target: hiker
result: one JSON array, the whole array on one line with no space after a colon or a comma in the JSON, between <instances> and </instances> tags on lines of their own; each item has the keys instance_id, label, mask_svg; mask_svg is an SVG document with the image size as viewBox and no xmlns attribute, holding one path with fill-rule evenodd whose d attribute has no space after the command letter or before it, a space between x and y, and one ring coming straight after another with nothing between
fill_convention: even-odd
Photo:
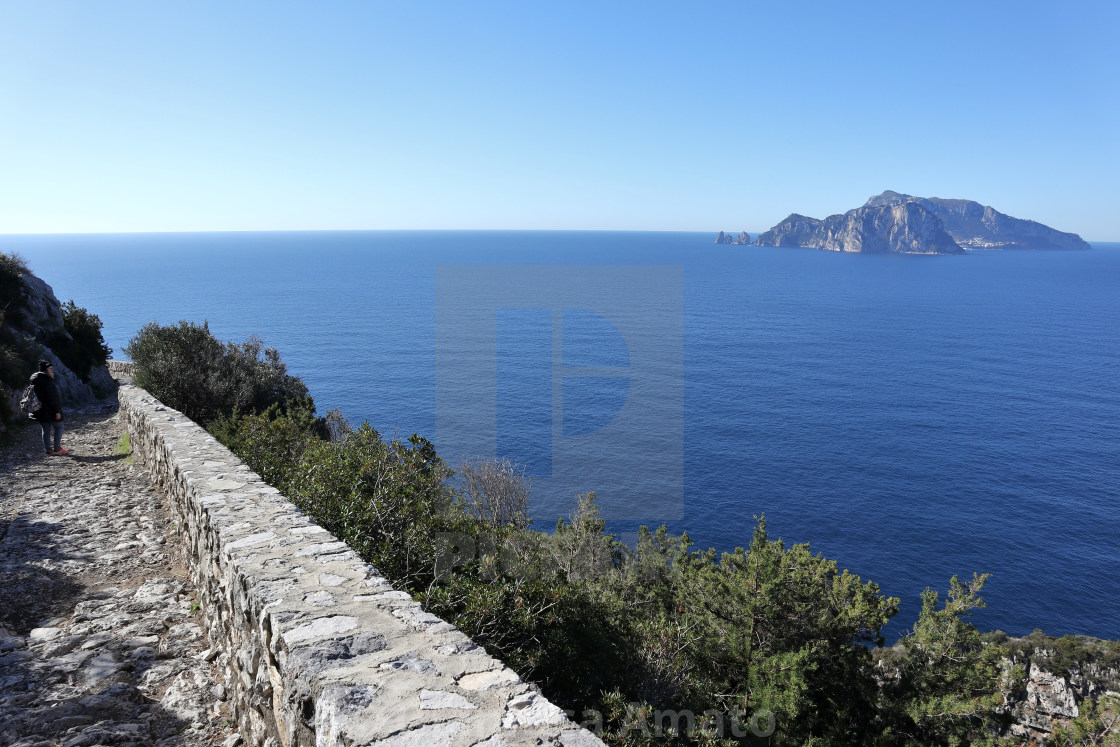
<instances>
[{"instance_id":1,"label":"hiker","mask_svg":"<svg viewBox=\"0 0 1120 747\"><path fill-rule=\"evenodd\" d=\"M31 376L30 381L41 404L39 409L30 416L41 424L43 442L47 455L63 455L70 452L61 445L63 429L63 421L60 392L54 381L55 374L53 364L46 360L40 360L39 371ZM51 432L53 432L53 450L51 443Z\"/></svg>"}]
</instances>

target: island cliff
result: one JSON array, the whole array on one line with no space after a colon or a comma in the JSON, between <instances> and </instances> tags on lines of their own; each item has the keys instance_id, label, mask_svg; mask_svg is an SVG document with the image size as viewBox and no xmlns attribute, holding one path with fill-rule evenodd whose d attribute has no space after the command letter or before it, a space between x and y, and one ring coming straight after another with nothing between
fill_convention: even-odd
<instances>
[{"instance_id":1,"label":"island cliff","mask_svg":"<svg viewBox=\"0 0 1120 747\"><path fill-rule=\"evenodd\" d=\"M865 206L911 204L918 204L942 220L947 233L960 245L967 250L1029 249L1065 250L1085 250L1092 247L1077 234L1059 231L1037 222L1013 217L971 200L959 199L925 198L897 193L889 190L868 200Z\"/></svg>"},{"instance_id":2,"label":"island cliff","mask_svg":"<svg viewBox=\"0 0 1120 747\"><path fill-rule=\"evenodd\" d=\"M843 252L928 254L964 254L963 250L944 229L941 220L915 202L895 205L866 206L821 220L795 214L768 231L760 235L755 243L761 246L801 246Z\"/></svg>"},{"instance_id":3,"label":"island cliff","mask_svg":"<svg viewBox=\"0 0 1120 747\"><path fill-rule=\"evenodd\" d=\"M914 197L889 190L871 198L861 207L820 220L795 213L759 236L754 243L760 246L797 246L844 252L926 254L963 254L968 251L992 249L1089 249L1089 244L1075 234L1058 231L1042 224L1009 216L970 200Z\"/></svg>"}]
</instances>

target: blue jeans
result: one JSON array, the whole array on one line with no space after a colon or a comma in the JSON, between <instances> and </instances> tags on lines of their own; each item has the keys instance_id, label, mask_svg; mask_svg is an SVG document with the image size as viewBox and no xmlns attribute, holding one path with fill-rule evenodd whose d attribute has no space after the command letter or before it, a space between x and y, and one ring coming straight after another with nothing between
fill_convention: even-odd
<instances>
[{"instance_id":1,"label":"blue jeans","mask_svg":"<svg viewBox=\"0 0 1120 747\"><path fill-rule=\"evenodd\" d=\"M51 440L51 433L53 430L54 451L61 449L61 442L63 431L63 421L59 420L41 421L43 443L48 454L52 451Z\"/></svg>"}]
</instances>

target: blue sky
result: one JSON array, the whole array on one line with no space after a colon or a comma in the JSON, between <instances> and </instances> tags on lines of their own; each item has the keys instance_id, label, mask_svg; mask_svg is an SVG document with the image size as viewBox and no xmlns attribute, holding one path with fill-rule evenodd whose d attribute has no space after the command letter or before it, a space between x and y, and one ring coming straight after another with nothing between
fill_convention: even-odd
<instances>
[{"instance_id":1,"label":"blue sky","mask_svg":"<svg viewBox=\"0 0 1120 747\"><path fill-rule=\"evenodd\" d=\"M629 2L203 2L0 2L0 233L316 229L518 229L763 230L793 211L819 217L844 211L885 189L942 197L965 197L1096 240L1120 240L1120 5L1114 0L1068 4L1020 2L864 3Z\"/></svg>"}]
</instances>

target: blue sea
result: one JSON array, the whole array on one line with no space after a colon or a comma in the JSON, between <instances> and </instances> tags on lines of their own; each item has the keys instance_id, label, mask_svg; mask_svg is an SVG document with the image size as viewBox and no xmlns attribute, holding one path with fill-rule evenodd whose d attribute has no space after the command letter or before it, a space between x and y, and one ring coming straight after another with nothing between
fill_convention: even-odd
<instances>
[{"instance_id":1,"label":"blue sea","mask_svg":"<svg viewBox=\"0 0 1120 747\"><path fill-rule=\"evenodd\" d=\"M709 233L549 232L288 232L280 233L0 236L0 251L20 253L62 300L72 299L99 315L116 358L141 325L205 319L218 339L241 341L254 334L280 351L291 372L305 379L321 412L338 407L355 423L366 420L385 434L428 435L448 461L496 454L525 463L537 484L568 494L596 489L613 531L628 537L641 522L687 532L698 546L726 550L749 543L756 517L765 515L770 536L811 548L903 600L891 637L916 618L923 588L944 589L953 574L992 573L976 623L983 629L1120 637L1120 244L1099 243L1086 253L977 253L962 257L843 255L804 249L717 246ZM547 529L575 503L546 495L533 500L534 526Z\"/></svg>"}]
</instances>

